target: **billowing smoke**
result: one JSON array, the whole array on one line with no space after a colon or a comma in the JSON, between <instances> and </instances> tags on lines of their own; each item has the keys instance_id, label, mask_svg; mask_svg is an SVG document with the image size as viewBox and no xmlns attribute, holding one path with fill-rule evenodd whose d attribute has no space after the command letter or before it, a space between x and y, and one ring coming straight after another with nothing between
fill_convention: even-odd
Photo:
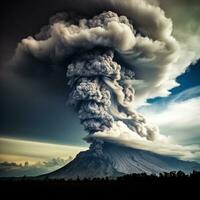
<instances>
[{"instance_id":1,"label":"billowing smoke","mask_svg":"<svg viewBox=\"0 0 200 200\"><path fill-rule=\"evenodd\" d=\"M77 109L79 117L86 130L87 130L91 133L98 131L103 131L107 128L111 127L114 120L112 116L109 112L109 108L111 105L111 95L109 90L104 80L105 77L109 78L113 80L119 79L120 67L117 63L113 61L113 56L114 56L112 51L103 52L99 51L100 52L95 51L93 52L81 55L80 58L74 59L72 63L68 65L67 70L67 78L69 79L68 84L71 91L69 100L72 105Z\"/></svg>"},{"instance_id":2,"label":"billowing smoke","mask_svg":"<svg viewBox=\"0 0 200 200\"><path fill-rule=\"evenodd\" d=\"M157 129L149 128L144 119L139 113L130 109L130 105L134 103L134 88L127 82L135 77L133 70L124 68L114 61L114 50L98 50L100 49L84 53L80 57L75 57L67 67L67 73L68 85L70 89L69 98L69 103L73 105L77 111L82 124L84 125L85 129L92 133L99 131L105 131L112 127L113 122L116 120L120 120L127 124L128 127L133 131L137 133L141 136L151 140L153 139ZM117 109L116 114L111 110ZM121 114L117 112L120 108ZM124 117L119 117L124 113ZM115 109L112 104L116 105ZM107 13L103 13L105 17Z\"/></svg>"},{"instance_id":3,"label":"billowing smoke","mask_svg":"<svg viewBox=\"0 0 200 200\"><path fill-rule=\"evenodd\" d=\"M176 77L185 71L188 65L194 61L191 57L180 60L181 54L180 44L172 35L172 21L166 17L164 11L155 5L151 5L144 0L113 0L89 1L87 9L80 7L79 11L83 10L83 16L67 12L57 14L50 19L50 24L42 28L40 33L33 37L29 37L23 40L18 46L15 56L15 62L21 62L27 55L41 62L55 65L58 67L65 67L66 71L66 85L68 97L67 102L72 105L85 129L89 132L88 140L92 138L98 137L99 133L111 134L116 127L121 127L128 128L131 133L148 141L153 141L160 137L158 128L148 123L142 115L135 110L140 105L145 104L147 99L159 96L165 96L169 95L169 90L177 86ZM95 1L99 6L99 10L95 9Z\"/></svg>"},{"instance_id":4,"label":"billowing smoke","mask_svg":"<svg viewBox=\"0 0 200 200\"><path fill-rule=\"evenodd\" d=\"M125 48L124 39L122 38L123 34L115 36L118 40L109 38L113 40L108 47L104 47L104 45L97 44L92 49L81 52L73 57L67 67L67 72L66 74L69 91L69 103L73 105L78 114L78 116L85 128L91 134L100 131L104 132L112 127L114 121L122 121L133 131L137 133L142 137L145 137L149 140L153 140L156 134L157 129L149 127L146 123L144 117L131 108L134 103L134 98L135 90L131 83L134 78L135 74L133 69L122 66L115 60L115 53L117 46ZM104 12L88 20L84 19L80 19L78 28L71 24L72 34L76 34L77 30L83 30L102 29L107 31L110 26L119 27L126 30L131 33L133 38L136 33L129 21L125 16L119 16L113 12ZM96 40L105 41L106 38L101 39L103 35L90 43L93 47L93 42L97 42ZM107 46L109 43L105 42Z\"/></svg>"},{"instance_id":5,"label":"billowing smoke","mask_svg":"<svg viewBox=\"0 0 200 200\"><path fill-rule=\"evenodd\" d=\"M51 18L50 25L42 29L40 33L36 35L36 39L30 37L22 41L17 50L17 54L26 52L43 61L50 60L54 63L62 63L66 68L66 73L68 93L68 103L73 106L76 111L81 122L90 134L100 131L102 132L107 131L112 127L114 122L123 121L132 131L149 140L153 140L157 134L158 130L157 128L149 126L142 115L136 112L134 107L135 93L133 84L135 80L135 73L134 66L129 66L123 56L129 51L134 49L136 44L137 39L142 37L133 27L127 16L119 16L116 12L106 11L89 19L78 16L72 13L60 13Z\"/></svg>"}]
</instances>

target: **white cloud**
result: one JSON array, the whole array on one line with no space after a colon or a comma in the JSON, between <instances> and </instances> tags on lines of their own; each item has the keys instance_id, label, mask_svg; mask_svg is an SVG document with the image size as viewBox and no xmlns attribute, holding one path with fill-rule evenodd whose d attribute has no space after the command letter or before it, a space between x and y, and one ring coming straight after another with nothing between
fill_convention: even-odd
<instances>
[{"instance_id":1,"label":"white cloud","mask_svg":"<svg viewBox=\"0 0 200 200\"><path fill-rule=\"evenodd\" d=\"M198 86L187 90L179 94L174 96L167 102L162 102L159 104L155 104L143 107L141 111L147 118L149 122L157 124L159 126L160 132L157 136L153 142L141 137L136 133L130 130L124 123L118 122L114 124L112 130L101 132L97 132L93 137L101 138L105 141L110 141L114 142L131 147L142 149L150 151L161 154L174 156L182 159L189 160L193 160L200 161L200 141L196 139L198 141L194 141L194 138L200 138L200 132L199 134L200 126L200 86Z\"/></svg>"},{"instance_id":2,"label":"white cloud","mask_svg":"<svg viewBox=\"0 0 200 200\"><path fill-rule=\"evenodd\" d=\"M197 125L200 125L199 123L200 121L200 109L197 108L200 108L200 97L196 97L198 98L193 98L182 102L178 102L170 103L165 110L160 111L162 112L156 113L149 113L149 119L153 121L153 122L157 122L158 125L162 127L165 126L171 126L174 128L178 128L193 127Z\"/></svg>"},{"instance_id":3,"label":"white cloud","mask_svg":"<svg viewBox=\"0 0 200 200\"><path fill-rule=\"evenodd\" d=\"M126 146L138 149L142 149L145 150L164 155L167 155L177 157L184 160L194 160L199 161L200 157L200 151L199 146L195 145L191 145L185 146L177 144L174 143L171 139L171 138L160 134L156 139L157 140L151 141L146 139L139 136L128 128L125 124L119 121L113 124L113 128L110 130L102 132L96 132L95 134L87 136L86 139L91 138L97 138L102 140L105 141L116 143Z\"/></svg>"},{"instance_id":4,"label":"white cloud","mask_svg":"<svg viewBox=\"0 0 200 200\"><path fill-rule=\"evenodd\" d=\"M72 160L72 157L67 158L69 159L64 159L57 157L58 158L53 158L49 160L41 162L38 162L34 164L29 164L28 160L27 162L26 160L23 165L23 163L8 162L4 161L5 162L0 162L0 177L12 177L21 176L21 177L25 175L28 176L35 176L51 172L56 170L62 167L68 163Z\"/></svg>"},{"instance_id":5,"label":"white cloud","mask_svg":"<svg viewBox=\"0 0 200 200\"><path fill-rule=\"evenodd\" d=\"M156 123L159 127L161 134L167 135L173 137L176 141L184 144L199 143L193 139L200 138L200 131L199 133L200 127L200 88L199 86L184 91L179 94L172 97L168 102L164 102L146 107L141 110L143 114L147 117L147 119L153 123Z\"/></svg>"},{"instance_id":6,"label":"white cloud","mask_svg":"<svg viewBox=\"0 0 200 200\"><path fill-rule=\"evenodd\" d=\"M81 151L88 150L84 147L65 145L63 145L48 143L32 141L23 140L6 138L0 138L0 176L7 177L7 176L11 177L16 176L35 176L50 172L55 170L63 166L69 162Z\"/></svg>"}]
</instances>

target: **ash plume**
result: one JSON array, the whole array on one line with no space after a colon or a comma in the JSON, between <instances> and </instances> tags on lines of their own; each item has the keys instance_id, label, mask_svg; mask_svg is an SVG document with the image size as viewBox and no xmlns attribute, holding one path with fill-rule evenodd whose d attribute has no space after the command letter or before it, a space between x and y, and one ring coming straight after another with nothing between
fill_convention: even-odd
<instances>
[{"instance_id":1,"label":"ash plume","mask_svg":"<svg viewBox=\"0 0 200 200\"><path fill-rule=\"evenodd\" d=\"M104 131L112 127L113 122L117 120L121 120L133 131L137 133L142 137L146 137L149 140L154 140L155 129L150 128L146 123L144 117L129 107L134 104L134 89L129 82L134 79L135 72L128 68L123 67L114 60L115 50L113 47L109 49L108 47L103 49L98 46L91 50L83 53L79 56L72 59L71 63L67 67L67 71L66 75L68 80L68 85L70 89L69 98L70 104L74 106L78 113L78 116L85 128L91 134L100 131ZM134 36L135 32L129 21L125 16L119 16L115 13L111 12L104 12L88 20L79 20L79 26L86 27L90 29L95 28L108 27L110 23L118 23L126 25L129 30ZM112 102L116 105L115 109L120 109L124 116L124 120L111 112L112 106ZM115 46L115 41L113 41L114 45ZM111 98L113 96L116 98Z\"/></svg>"},{"instance_id":2,"label":"ash plume","mask_svg":"<svg viewBox=\"0 0 200 200\"><path fill-rule=\"evenodd\" d=\"M147 124L145 119L142 115L138 113L134 107L135 91L133 84L136 74L134 70L134 66L130 67L130 65L120 64L120 59L123 59L123 55L119 56L120 52L126 52L135 47L136 43L136 37L141 38L141 35L137 33L130 21L126 16L121 16L114 12L106 11L88 19L84 18L71 13L61 13L56 15L50 19L50 25L42 29L40 33L36 35L36 39L30 37L22 41L18 48L18 52L23 50L42 60L50 59L53 63L64 63L67 58L68 62L66 69L66 73L68 93L68 103L73 106L76 111L81 122L90 135L99 132L103 132L112 129L113 124L119 121L123 122L130 130L142 137L144 137L148 140L154 140L158 133L158 129Z\"/></svg>"},{"instance_id":3,"label":"ash plume","mask_svg":"<svg viewBox=\"0 0 200 200\"><path fill-rule=\"evenodd\" d=\"M78 113L78 116L87 131L92 134L98 131L105 131L112 127L113 122L117 120L123 121L131 130L152 141L153 137L154 131L148 127L143 116L134 111L129 108L134 102L134 88L126 81L134 79L134 72L130 69L122 68L118 63L114 61L114 50L92 50L92 51L85 53L78 57L75 57L67 67L67 71L66 75L68 80L68 85L70 89L69 98L69 103L74 106ZM117 114L112 113L111 109L119 109L120 107L125 119L119 117ZM112 102L116 105L116 108L112 108ZM115 94L115 98L111 97ZM93 24L96 22L89 22Z\"/></svg>"},{"instance_id":4,"label":"ash plume","mask_svg":"<svg viewBox=\"0 0 200 200\"><path fill-rule=\"evenodd\" d=\"M58 13L50 19L49 24L41 29L40 33L33 37L29 36L21 41L18 46L13 61L19 66L30 67L29 62L29 58L37 60L45 65L54 66L55 69L61 68L66 70L66 92L68 96L67 102L72 105L85 129L89 132L88 141L95 139L104 138L114 135L114 132L119 132L119 140L123 139L123 134L124 130L135 140L144 144L144 139L147 145L152 145L149 142L157 140L160 144L165 140L164 136L160 135L157 127L147 122L144 116L137 111L138 107L145 104L149 98L169 96L169 90L179 85L175 80L178 76L184 73L190 63L194 62L193 57L182 56L182 52L187 52L187 50L180 49L181 45L172 34L173 27L172 20L166 17L164 12L157 4L153 5L144 0L100 0L87 0L83 1L75 0L76 3L69 3L69 7L80 15L69 12ZM88 6L83 5L86 1Z\"/></svg>"}]
</instances>

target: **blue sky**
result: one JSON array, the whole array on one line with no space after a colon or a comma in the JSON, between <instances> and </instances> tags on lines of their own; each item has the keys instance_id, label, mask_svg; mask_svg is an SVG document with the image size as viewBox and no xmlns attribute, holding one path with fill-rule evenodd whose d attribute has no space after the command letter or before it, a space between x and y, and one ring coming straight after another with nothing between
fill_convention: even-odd
<instances>
[{"instance_id":1,"label":"blue sky","mask_svg":"<svg viewBox=\"0 0 200 200\"><path fill-rule=\"evenodd\" d=\"M200 77L199 79L200 71L200 61L199 61L195 63L190 66L184 74L177 78L177 82L180 83L180 86L171 90L172 94L176 94L186 89L196 86L200 85Z\"/></svg>"},{"instance_id":2,"label":"blue sky","mask_svg":"<svg viewBox=\"0 0 200 200\"><path fill-rule=\"evenodd\" d=\"M171 91L170 89L171 94L169 97L172 95L175 95L183 91L196 86L200 85L200 61L195 62L195 63L190 65L184 74L183 74L176 79L179 84L180 84L179 86L174 88ZM163 99L163 98L159 97L158 98L150 99L147 101L150 103L158 102ZM164 98L168 98L168 97L164 97Z\"/></svg>"},{"instance_id":3,"label":"blue sky","mask_svg":"<svg viewBox=\"0 0 200 200\"><path fill-rule=\"evenodd\" d=\"M188 102L191 100L195 100L199 101L198 99L200 96L200 61L198 61L190 66L186 72L177 78L177 82L181 85L171 90L171 94L167 97L159 98L152 99L148 101L151 105L146 108L142 108L141 110L143 110L148 115L149 111L153 112L153 110L155 111L154 115L158 115L160 111L161 112L165 112L168 108L169 105L175 102L177 106L184 102ZM198 117L198 112L196 116L195 117L195 113L193 113L193 117L189 116L188 117L189 113L185 112L181 113L188 121L188 127L190 122L192 119L195 123L194 127L191 127L191 131L190 129L186 130L183 129L187 128L183 125L183 127L179 127L179 129L174 128L173 133L172 133L170 129L167 132L166 127L160 127L162 132L167 135L167 134L177 139L179 143L191 144L195 143L196 144L200 144L200 139L199 126L196 126L196 124L199 124ZM199 106L194 108L194 109L199 110L200 108L200 104L198 103L194 106ZM173 113L175 116L180 114L178 113ZM169 125L169 126L173 126L176 122L175 120L174 124ZM183 135L185 134L189 135L186 137ZM193 109L192 106L191 104L191 109ZM186 131L187 133L184 132Z\"/></svg>"}]
</instances>

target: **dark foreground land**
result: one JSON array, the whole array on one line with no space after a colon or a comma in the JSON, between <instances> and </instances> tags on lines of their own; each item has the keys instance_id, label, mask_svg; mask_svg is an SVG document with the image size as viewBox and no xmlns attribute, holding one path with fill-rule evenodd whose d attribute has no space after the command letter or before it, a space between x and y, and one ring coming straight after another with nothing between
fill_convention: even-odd
<instances>
[{"instance_id":1,"label":"dark foreground land","mask_svg":"<svg viewBox=\"0 0 200 200\"><path fill-rule=\"evenodd\" d=\"M65 195L66 199L73 199L71 197L81 197L85 196L92 197L92 195L96 199L101 196L106 195L118 196L119 195L152 195L164 198L169 197L175 192L178 196L187 195L191 197L197 194L199 196L200 189L199 185L200 181L200 172L195 171L188 175L181 172L173 172L160 174L159 176L154 175L138 174L127 175L116 179L111 179L107 178L103 179L95 179L91 180L87 179L81 180L80 179L67 181L63 180L53 180L49 179L39 180L32 178L28 177L16 178L1 178L0 183L1 195L11 196L10 195L16 196L20 195L22 197L28 195L27 197L40 196L42 195L46 197L48 196L53 197L52 195L61 196Z\"/></svg>"}]
</instances>

